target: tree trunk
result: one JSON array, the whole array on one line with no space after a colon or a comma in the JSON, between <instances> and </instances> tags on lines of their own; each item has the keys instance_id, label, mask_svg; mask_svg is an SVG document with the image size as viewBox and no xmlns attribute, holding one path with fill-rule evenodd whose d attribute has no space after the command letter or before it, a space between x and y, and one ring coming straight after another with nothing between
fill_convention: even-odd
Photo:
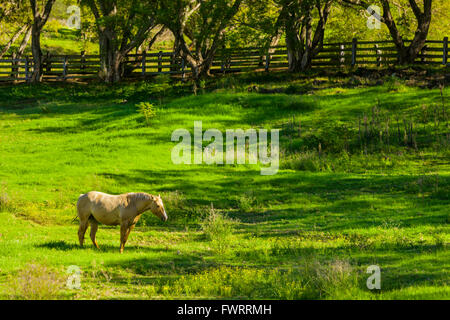
<instances>
[{"instance_id":1,"label":"tree trunk","mask_svg":"<svg viewBox=\"0 0 450 320\"><path fill-rule=\"evenodd\" d=\"M289 38L286 34L286 41L288 57L288 66L289 64L288 70L291 72L297 72L301 70L301 63L303 55L303 51L300 45L294 38Z\"/></svg>"},{"instance_id":2,"label":"tree trunk","mask_svg":"<svg viewBox=\"0 0 450 320\"><path fill-rule=\"evenodd\" d=\"M40 39L41 30L38 25L40 23L35 21L32 27L32 42L31 47L32 45L33 65L33 71L31 79L31 82L35 83L42 81L43 73L43 63Z\"/></svg>"},{"instance_id":3,"label":"tree trunk","mask_svg":"<svg viewBox=\"0 0 450 320\"><path fill-rule=\"evenodd\" d=\"M211 69L214 57L215 54L209 54L203 61L200 67L199 72L199 78L207 77L211 76Z\"/></svg>"},{"instance_id":4,"label":"tree trunk","mask_svg":"<svg viewBox=\"0 0 450 320\"><path fill-rule=\"evenodd\" d=\"M396 47L398 55L398 60L399 64L407 64L414 63L415 60L425 44L430 26L432 14L431 8L432 0L424 0L424 9L422 13L415 0L409 0L410 5L417 20L417 28L413 39L409 46L406 46L398 30L395 22L392 16L390 8L389 0L382 0L383 12L383 21L386 25L390 33L392 39Z\"/></svg>"},{"instance_id":5,"label":"tree trunk","mask_svg":"<svg viewBox=\"0 0 450 320\"><path fill-rule=\"evenodd\" d=\"M286 45L288 53L289 71L294 72L304 71L311 68L312 58L322 50L325 26L331 6L331 1L326 1L321 4L318 0L315 5L319 15L319 20L313 35L312 20L312 12L314 8L311 4L307 7L301 6L298 2L296 7L292 6L292 2L287 1L281 10L279 20L284 23L286 41Z\"/></svg>"},{"instance_id":6,"label":"tree trunk","mask_svg":"<svg viewBox=\"0 0 450 320\"><path fill-rule=\"evenodd\" d=\"M108 83L112 83L119 82L122 80L124 69L123 60L124 60L122 55L118 52L110 52L107 57L108 57L108 60L104 61L105 65L107 66L105 69L104 81Z\"/></svg>"},{"instance_id":7,"label":"tree trunk","mask_svg":"<svg viewBox=\"0 0 450 320\"><path fill-rule=\"evenodd\" d=\"M30 4L33 15L33 21L31 35L32 33L32 39L33 67L33 73L31 78L31 82L39 82L42 80L43 72L43 63L40 39L41 32L46 23L48 19L53 6L56 0L47 0L41 13L40 11L37 0L30 0Z\"/></svg>"},{"instance_id":8,"label":"tree trunk","mask_svg":"<svg viewBox=\"0 0 450 320\"><path fill-rule=\"evenodd\" d=\"M101 79L108 83L112 83L121 81L123 75L124 69L123 65L124 55L121 54L120 51L115 44L108 35L109 30L104 30L99 34L100 46L100 65L101 69L100 76Z\"/></svg>"}]
</instances>

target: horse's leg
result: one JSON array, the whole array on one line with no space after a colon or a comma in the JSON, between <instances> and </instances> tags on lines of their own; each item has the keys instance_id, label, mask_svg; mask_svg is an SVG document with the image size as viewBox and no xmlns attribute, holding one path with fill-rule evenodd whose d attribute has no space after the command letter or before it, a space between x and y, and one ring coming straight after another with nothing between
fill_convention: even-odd
<instances>
[{"instance_id":1,"label":"horse's leg","mask_svg":"<svg viewBox=\"0 0 450 320\"><path fill-rule=\"evenodd\" d=\"M126 231L125 237L124 240L124 246L125 244L128 239L130 233L134 228L135 224L131 224L133 225L130 225Z\"/></svg>"},{"instance_id":2,"label":"horse's leg","mask_svg":"<svg viewBox=\"0 0 450 320\"><path fill-rule=\"evenodd\" d=\"M96 240L96 233L98 229L98 223L95 219L91 219L89 220L90 226L90 237L95 247L99 249L99 247Z\"/></svg>"},{"instance_id":3,"label":"horse's leg","mask_svg":"<svg viewBox=\"0 0 450 320\"><path fill-rule=\"evenodd\" d=\"M84 240L84 236L88 226L88 220L81 220L80 218L80 223L78 232L79 242L81 247L83 246Z\"/></svg>"},{"instance_id":4,"label":"horse's leg","mask_svg":"<svg viewBox=\"0 0 450 320\"><path fill-rule=\"evenodd\" d=\"M120 230L120 253L123 253L124 248L127 236L128 225L129 225L128 221L124 221L121 223Z\"/></svg>"},{"instance_id":5,"label":"horse's leg","mask_svg":"<svg viewBox=\"0 0 450 320\"><path fill-rule=\"evenodd\" d=\"M126 242L128 239L128 237L131 231L134 229L135 225L136 224L131 225L127 230L127 232L125 240Z\"/></svg>"},{"instance_id":6,"label":"horse's leg","mask_svg":"<svg viewBox=\"0 0 450 320\"><path fill-rule=\"evenodd\" d=\"M126 242L127 242L130 232L134 229L135 225L136 224L128 225L130 224L125 224L124 227L125 231L123 237L122 234L122 224L121 227L121 247L120 252L122 253Z\"/></svg>"}]
</instances>

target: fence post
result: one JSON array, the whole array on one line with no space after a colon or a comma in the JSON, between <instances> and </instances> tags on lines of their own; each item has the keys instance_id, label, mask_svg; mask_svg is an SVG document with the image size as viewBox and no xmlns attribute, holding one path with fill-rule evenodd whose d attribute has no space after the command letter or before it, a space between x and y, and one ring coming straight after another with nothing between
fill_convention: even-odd
<instances>
[{"instance_id":1,"label":"fence post","mask_svg":"<svg viewBox=\"0 0 450 320\"><path fill-rule=\"evenodd\" d=\"M29 80L29 60L28 55L25 60L25 79L27 83Z\"/></svg>"},{"instance_id":2,"label":"fence post","mask_svg":"<svg viewBox=\"0 0 450 320\"><path fill-rule=\"evenodd\" d=\"M84 70L85 68L85 64L86 60L85 55L85 51L83 51L85 50L81 51L81 70Z\"/></svg>"},{"instance_id":3,"label":"fence post","mask_svg":"<svg viewBox=\"0 0 450 320\"><path fill-rule=\"evenodd\" d=\"M47 73L51 73L52 66L51 63L51 56L50 52L47 52L45 58L45 68Z\"/></svg>"},{"instance_id":4,"label":"fence post","mask_svg":"<svg viewBox=\"0 0 450 320\"><path fill-rule=\"evenodd\" d=\"M352 67L356 65L356 61L357 45L357 40L358 39L354 38L352 40L352 59L351 63Z\"/></svg>"},{"instance_id":5,"label":"fence post","mask_svg":"<svg viewBox=\"0 0 450 320\"><path fill-rule=\"evenodd\" d=\"M225 54L223 49L222 48L221 55L221 73L224 73L225 71Z\"/></svg>"},{"instance_id":6,"label":"fence post","mask_svg":"<svg viewBox=\"0 0 450 320\"><path fill-rule=\"evenodd\" d=\"M63 80L65 81L67 78L67 71L68 57L69 56L65 55L63 61Z\"/></svg>"},{"instance_id":7,"label":"fence post","mask_svg":"<svg viewBox=\"0 0 450 320\"><path fill-rule=\"evenodd\" d=\"M427 49L427 45L424 45L422 49L421 50L421 56L422 54L421 61L422 63L426 62L426 57L423 56L426 54Z\"/></svg>"},{"instance_id":8,"label":"fence post","mask_svg":"<svg viewBox=\"0 0 450 320\"><path fill-rule=\"evenodd\" d=\"M159 50L158 57L158 73L161 73L162 71L162 53L164 52L160 51Z\"/></svg>"},{"instance_id":9,"label":"fence post","mask_svg":"<svg viewBox=\"0 0 450 320\"><path fill-rule=\"evenodd\" d=\"M182 59L181 62L182 76L182 80L184 83L185 79L185 61L183 57L180 59Z\"/></svg>"},{"instance_id":10,"label":"fence post","mask_svg":"<svg viewBox=\"0 0 450 320\"><path fill-rule=\"evenodd\" d=\"M444 37L443 42L443 60L442 64L446 65L447 64L448 56L448 37Z\"/></svg>"},{"instance_id":11,"label":"fence post","mask_svg":"<svg viewBox=\"0 0 450 320\"><path fill-rule=\"evenodd\" d=\"M340 56L339 61L341 67L345 65L345 55L344 46L345 48L344 44L340 44L339 49L340 47L340 51L339 56Z\"/></svg>"},{"instance_id":12,"label":"fence post","mask_svg":"<svg viewBox=\"0 0 450 320\"><path fill-rule=\"evenodd\" d=\"M12 78L16 78L15 73L15 66L16 52L13 52L11 56L11 76Z\"/></svg>"},{"instance_id":13,"label":"fence post","mask_svg":"<svg viewBox=\"0 0 450 320\"><path fill-rule=\"evenodd\" d=\"M146 73L146 50L143 50L142 55L142 76L145 77Z\"/></svg>"},{"instance_id":14,"label":"fence post","mask_svg":"<svg viewBox=\"0 0 450 320\"><path fill-rule=\"evenodd\" d=\"M175 57L175 53L173 52L171 52L170 59L170 66L169 71L177 71L177 67L178 67L176 64Z\"/></svg>"},{"instance_id":15,"label":"fence post","mask_svg":"<svg viewBox=\"0 0 450 320\"><path fill-rule=\"evenodd\" d=\"M269 49L267 51L266 56L265 67L265 71L267 72L269 71L270 57L270 46Z\"/></svg>"},{"instance_id":16,"label":"fence post","mask_svg":"<svg viewBox=\"0 0 450 320\"><path fill-rule=\"evenodd\" d=\"M381 65L381 50L377 49L379 48L378 44L375 44L374 47L375 47L376 57L377 67L380 67Z\"/></svg>"},{"instance_id":17,"label":"fence post","mask_svg":"<svg viewBox=\"0 0 450 320\"><path fill-rule=\"evenodd\" d=\"M14 51L11 56L11 77L15 78L14 71L14 62L16 55L16 54Z\"/></svg>"}]
</instances>

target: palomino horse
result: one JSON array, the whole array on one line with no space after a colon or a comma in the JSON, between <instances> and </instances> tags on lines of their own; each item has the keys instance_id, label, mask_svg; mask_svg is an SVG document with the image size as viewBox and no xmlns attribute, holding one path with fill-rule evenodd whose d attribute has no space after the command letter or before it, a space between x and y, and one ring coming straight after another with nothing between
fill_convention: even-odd
<instances>
[{"instance_id":1,"label":"palomino horse","mask_svg":"<svg viewBox=\"0 0 450 320\"><path fill-rule=\"evenodd\" d=\"M77 202L77 210L80 221L78 234L80 246L83 246L84 236L89 223L91 227L90 236L95 247L99 248L95 238L99 223L107 225L120 225L120 253L122 253L126 242L130 233L144 212L150 210L155 215L165 222L168 218L167 214L165 211L162 200L160 196L155 196L145 193L129 193L118 195L111 195L96 191L92 191L85 194L81 194Z\"/></svg>"}]
</instances>

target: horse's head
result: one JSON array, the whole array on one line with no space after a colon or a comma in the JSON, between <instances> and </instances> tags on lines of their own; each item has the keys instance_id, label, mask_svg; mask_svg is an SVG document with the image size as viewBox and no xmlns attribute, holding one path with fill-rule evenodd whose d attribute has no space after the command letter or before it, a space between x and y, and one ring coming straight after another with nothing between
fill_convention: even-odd
<instances>
[{"instance_id":1,"label":"horse's head","mask_svg":"<svg viewBox=\"0 0 450 320\"><path fill-rule=\"evenodd\" d=\"M163 221L167 221L168 217L163 204L162 198L161 198L159 194L156 198L156 196L153 197L153 201L151 205L150 209L154 215L155 214L158 217Z\"/></svg>"}]
</instances>

